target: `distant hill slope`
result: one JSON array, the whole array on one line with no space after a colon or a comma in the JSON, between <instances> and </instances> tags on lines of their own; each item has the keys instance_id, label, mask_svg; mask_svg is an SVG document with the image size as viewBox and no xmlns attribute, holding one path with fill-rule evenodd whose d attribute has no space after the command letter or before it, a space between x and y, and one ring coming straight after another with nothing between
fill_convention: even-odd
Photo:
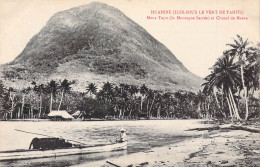
<instances>
[{"instance_id":1,"label":"distant hill slope","mask_svg":"<svg viewBox=\"0 0 260 167\"><path fill-rule=\"evenodd\" d=\"M155 39L144 29L130 19L117 9L102 3L94 2L87 5L77 7L56 13L47 23L38 34L35 35L26 46L20 55L12 62L2 66L3 77L7 74L13 73L22 81L38 80L40 83L52 79L73 79L77 81L75 87L76 91L84 89L88 82L94 82L98 84L108 81L115 83L125 83L138 85L145 84L154 89L172 91L182 89L184 90L197 91L200 87L202 79L188 71L183 65L165 46Z\"/></svg>"}]
</instances>

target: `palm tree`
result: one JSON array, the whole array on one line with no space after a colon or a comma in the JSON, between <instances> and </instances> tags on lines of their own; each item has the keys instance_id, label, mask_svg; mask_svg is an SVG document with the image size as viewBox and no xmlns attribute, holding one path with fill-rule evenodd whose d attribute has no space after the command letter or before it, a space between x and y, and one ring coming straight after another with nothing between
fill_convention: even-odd
<instances>
[{"instance_id":1,"label":"palm tree","mask_svg":"<svg viewBox=\"0 0 260 167\"><path fill-rule=\"evenodd\" d=\"M172 98L170 93L164 93L162 96L162 103L164 104L165 108L165 116L168 117L169 115L169 110L171 103L171 98Z\"/></svg>"},{"instance_id":2,"label":"palm tree","mask_svg":"<svg viewBox=\"0 0 260 167\"><path fill-rule=\"evenodd\" d=\"M260 63L260 49L255 49L255 53L254 51L251 56L247 58L248 63L245 67L245 76L246 76L245 80L245 84L249 91L250 89L252 90L252 94L254 94L254 91L258 89L259 89L259 85L260 85L259 81Z\"/></svg>"},{"instance_id":3,"label":"palm tree","mask_svg":"<svg viewBox=\"0 0 260 167\"><path fill-rule=\"evenodd\" d=\"M46 86L47 91L50 95L50 107L49 111L51 112L52 111L53 97L55 97L57 92L58 87L58 83L56 81L52 80L48 83L47 84L47 88Z\"/></svg>"},{"instance_id":4,"label":"palm tree","mask_svg":"<svg viewBox=\"0 0 260 167\"><path fill-rule=\"evenodd\" d=\"M180 116L180 113L182 117L184 116L184 112L187 111L183 109L183 104L181 103L184 103L185 99L185 98L182 91L178 91L174 93L174 96L176 100L177 105L176 103L176 108L177 112L176 110L178 116Z\"/></svg>"},{"instance_id":5,"label":"palm tree","mask_svg":"<svg viewBox=\"0 0 260 167\"><path fill-rule=\"evenodd\" d=\"M24 89L20 92L22 92L22 101L21 112L19 116L19 119L21 114L24 118L24 113L23 113L25 102L25 97L29 92L30 91L27 87L26 89Z\"/></svg>"},{"instance_id":6,"label":"palm tree","mask_svg":"<svg viewBox=\"0 0 260 167\"><path fill-rule=\"evenodd\" d=\"M121 105L120 109L121 108L119 115L119 117L123 117L124 119L125 113L127 110L128 108L130 111L130 106L129 101L130 101L132 96L131 95L130 90L130 86L127 84L122 84L122 82L119 86L119 100Z\"/></svg>"},{"instance_id":7,"label":"palm tree","mask_svg":"<svg viewBox=\"0 0 260 167\"><path fill-rule=\"evenodd\" d=\"M38 116L40 119L42 112L42 96L44 93L45 89L45 85L43 84L39 84L38 86L34 80L31 84L34 86L33 90L34 90L37 95L38 93L38 95L40 99L38 100L40 101L39 110Z\"/></svg>"},{"instance_id":8,"label":"palm tree","mask_svg":"<svg viewBox=\"0 0 260 167\"><path fill-rule=\"evenodd\" d=\"M233 111L237 119L240 120L240 118L236 104L233 95L235 88L239 87L241 84L240 76L237 65L233 63L233 57L224 56L218 59L218 60L213 67L212 70L211 74L206 77L205 80L208 81L203 84L204 88L204 92L209 93L206 91L211 90L211 88L215 86L215 87L219 88L223 87L225 93L227 98L230 110L230 114L232 117L232 111Z\"/></svg>"},{"instance_id":9,"label":"palm tree","mask_svg":"<svg viewBox=\"0 0 260 167\"><path fill-rule=\"evenodd\" d=\"M137 108L135 107L139 105L137 103L136 105L137 99L136 94L139 92L138 87L134 85L131 85L128 91L130 95L130 99L131 103L130 101L131 105L130 103L131 107L130 112L129 111L129 116L131 116L132 110L134 110Z\"/></svg>"},{"instance_id":10,"label":"palm tree","mask_svg":"<svg viewBox=\"0 0 260 167\"><path fill-rule=\"evenodd\" d=\"M148 89L144 83L140 88L140 91L139 89L141 96L142 94L141 99L141 106L140 104L141 114L143 111L143 101L146 96L146 95L148 91Z\"/></svg>"},{"instance_id":11,"label":"palm tree","mask_svg":"<svg viewBox=\"0 0 260 167\"><path fill-rule=\"evenodd\" d=\"M139 92L137 91L139 91L137 86L133 85L131 85L129 89L129 92L131 95L132 96L137 93Z\"/></svg>"},{"instance_id":12,"label":"palm tree","mask_svg":"<svg viewBox=\"0 0 260 167\"><path fill-rule=\"evenodd\" d=\"M33 116L33 109L34 107L33 102L35 98L34 97L32 94L34 90L30 87L26 87L28 88L26 90L29 95L29 102L30 106L29 117L32 118L33 118L34 114Z\"/></svg>"},{"instance_id":13,"label":"palm tree","mask_svg":"<svg viewBox=\"0 0 260 167\"><path fill-rule=\"evenodd\" d=\"M156 117L159 118L161 117L161 113L162 103L162 96L159 92L156 97L157 110Z\"/></svg>"},{"instance_id":14,"label":"palm tree","mask_svg":"<svg viewBox=\"0 0 260 167\"><path fill-rule=\"evenodd\" d=\"M111 103L113 99L114 95L113 90L113 85L109 82L107 82L103 85L102 90L104 98L105 101Z\"/></svg>"},{"instance_id":15,"label":"palm tree","mask_svg":"<svg viewBox=\"0 0 260 167\"><path fill-rule=\"evenodd\" d=\"M92 94L95 95L96 95L97 91L97 85L96 87L95 83L90 83L87 87L86 89L88 94L89 92L91 96Z\"/></svg>"},{"instance_id":16,"label":"palm tree","mask_svg":"<svg viewBox=\"0 0 260 167\"><path fill-rule=\"evenodd\" d=\"M197 98L198 104L197 111L201 112L198 114L201 114L203 116L204 113L202 112L205 112L205 105L206 95L200 90L197 94Z\"/></svg>"},{"instance_id":17,"label":"palm tree","mask_svg":"<svg viewBox=\"0 0 260 167\"><path fill-rule=\"evenodd\" d=\"M122 114L122 108L121 110L122 106L123 101L122 103L121 93L121 89L117 86L115 86L114 89L114 104L115 110L118 114L119 119L120 118Z\"/></svg>"},{"instance_id":18,"label":"palm tree","mask_svg":"<svg viewBox=\"0 0 260 167\"><path fill-rule=\"evenodd\" d=\"M59 111L63 100L63 98L65 95L65 93L70 92L71 88L71 85L75 83L73 82L74 81L70 82L66 79L64 79L60 84L61 95L61 99L58 107L58 111Z\"/></svg>"},{"instance_id":19,"label":"palm tree","mask_svg":"<svg viewBox=\"0 0 260 167\"><path fill-rule=\"evenodd\" d=\"M194 113L193 114L194 110L194 107L196 99L196 97L195 93L191 92L187 92L186 95L186 100L188 104L187 107L188 107L187 112L186 112L188 116L192 117Z\"/></svg>"},{"instance_id":20,"label":"palm tree","mask_svg":"<svg viewBox=\"0 0 260 167\"><path fill-rule=\"evenodd\" d=\"M3 118L7 119L8 111L9 110L6 110L4 106L8 105L7 104L7 102L5 98L6 94L6 90L2 82L2 80L0 80L0 113L2 117Z\"/></svg>"},{"instance_id":21,"label":"palm tree","mask_svg":"<svg viewBox=\"0 0 260 167\"><path fill-rule=\"evenodd\" d=\"M245 41L244 41L241 36L237 35L237 39L234 39L234 44L226 44L231 47L231 49L225 52L230 56L233 57L238 57L238 64L240 65L240 69L242 86L244 92L244 96L246 105L246 109L245 120L247 120L248 116L248 93L247 88L245 84L245 76L244 74L245 66L247 62L247 60L255 51L256 50L251 47L248 47L249 43L247 38Z\"/></svg>"},{"instance_id":22,"label":"palm tree","mask_svg":"<svg viewBox=\"0 0 260 167\"><path fill-rule=\"evenodd\" d=\"M9 88L8 92L9 90L9 99L11 102L11 112L10 110L11 114L10 113L11 120L13 118L13 114L15 105L15 97L16 97L14 88L10 87Z\"/></svg>"},{"instance_id":23,"label":"palm tree","mask_svg":"<svg viewBox=\"0 0 260 167\"><path fill-rule=\"evenodd\" d=\"M151 114L152 109L156 96L158 93L156 91L149 89L147 93L147 117L150 118L151 118L152 115ZM151 103L149 108L149 105L150 101L149 101L151 98Z\"/></svg>"}]
</instances>

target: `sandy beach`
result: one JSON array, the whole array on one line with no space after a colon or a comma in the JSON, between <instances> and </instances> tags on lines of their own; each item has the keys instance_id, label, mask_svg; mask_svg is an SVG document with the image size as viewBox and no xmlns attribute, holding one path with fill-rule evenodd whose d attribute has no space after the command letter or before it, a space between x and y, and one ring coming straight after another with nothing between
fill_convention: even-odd
<instances>
[{"instance_id":1,"label":"sandy beach","mask_svg":"<svg viewBox=\"0 0 260 167\"><path fill-rule=\"evenodd\" d=\"M260 133L254 133L242 130L236 130L222 129L210 131L208 130L202 131L201 136L197 138L188 139L182 142L176 143L174 144L156 148L153 148L147 151L135 153L132 154L91 163L87 163L88 166L101 166L105 167L120 166L133 166L137 167L146 166L213 166L260 166ZM79 166L84 166L87 164L76 165Z\"/></svg>"}]
</instances>

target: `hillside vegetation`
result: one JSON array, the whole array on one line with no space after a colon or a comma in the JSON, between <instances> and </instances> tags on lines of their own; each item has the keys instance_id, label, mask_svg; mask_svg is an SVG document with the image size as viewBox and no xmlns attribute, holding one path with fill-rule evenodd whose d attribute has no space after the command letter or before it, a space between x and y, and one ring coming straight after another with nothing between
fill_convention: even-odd
<instances>
[{"instance_id":1,"label":"hillside vegetation","mask_svg":"<svg viewBox=\"0 0 260 167\"><path fill-rule=\"evenodd\" d=\"M26 46L20 55L12 62L3 66L3 77L29 81L35 80L41 82L48 81L52 79L60 79L69 78L67 79L78 81L75 85L75 89L79 90L89 82L94 82L100 85L107 81L118 83L124 83L128 82L139 86L146 82L149 87L156 89L177 91L178 89L193 91L197 91L202 83L201 79L187 70L177 58L162 44L151 36L147 31L131 20L119 10L105 4L95 2L88 5L77 7L56 13L47 23L38 34L35 35Z\"/></svg>"}]
</instances>

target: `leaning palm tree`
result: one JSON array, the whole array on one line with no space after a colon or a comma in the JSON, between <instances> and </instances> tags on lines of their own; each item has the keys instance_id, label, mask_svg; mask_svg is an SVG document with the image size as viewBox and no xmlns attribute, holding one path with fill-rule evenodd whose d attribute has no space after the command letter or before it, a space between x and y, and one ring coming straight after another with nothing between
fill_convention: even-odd
<instances>
[{"instance_id":1,"label":"leaning palm tree","mask_svg":"<svg viewBox=\"0 0 260 167\"><path fill-rule=\"evenodd\" d=\"M246 111L245 120L247 120L248 116L248 93L247 88L245 84L245 74L244 76L245 65L248 63L247 60L255 51L255 49L251 47L247 46L250 44L247 39L244 41L241 36L237 35L237 39L234 39L234 43L232 44L226 44L231 47L231 49L226 51L227 54L232 57L237 57L238 59L238 64L240 65L240 69L242 86L244 92L244 96L246 105Z\"/></svg>"},{"instance_id":2,"label":"leaning palm tree","mask_svg":"<svg viewBox=\"0 0 260 167\"><path fill-rule=\"evenodd\" d=\"M240 121L240 118L235 100L233 94L235 90L235 88L239 87L241 84L241 78L240 74L238 70L238 65L234 64L233 62L234 58L232 57L224 56L218 59L218 60L213 67L212 70L211 74L209 75L205 78L206 82L203 84L204 88L204 92L208 93L207 92L209 89L210 91L212 87L216 87L219 88L223 87L224 91L226 95L229 106L230 111L230 115L232 115L232 111L234 113L236 118Z\"/></svg>"}]
</instances>

